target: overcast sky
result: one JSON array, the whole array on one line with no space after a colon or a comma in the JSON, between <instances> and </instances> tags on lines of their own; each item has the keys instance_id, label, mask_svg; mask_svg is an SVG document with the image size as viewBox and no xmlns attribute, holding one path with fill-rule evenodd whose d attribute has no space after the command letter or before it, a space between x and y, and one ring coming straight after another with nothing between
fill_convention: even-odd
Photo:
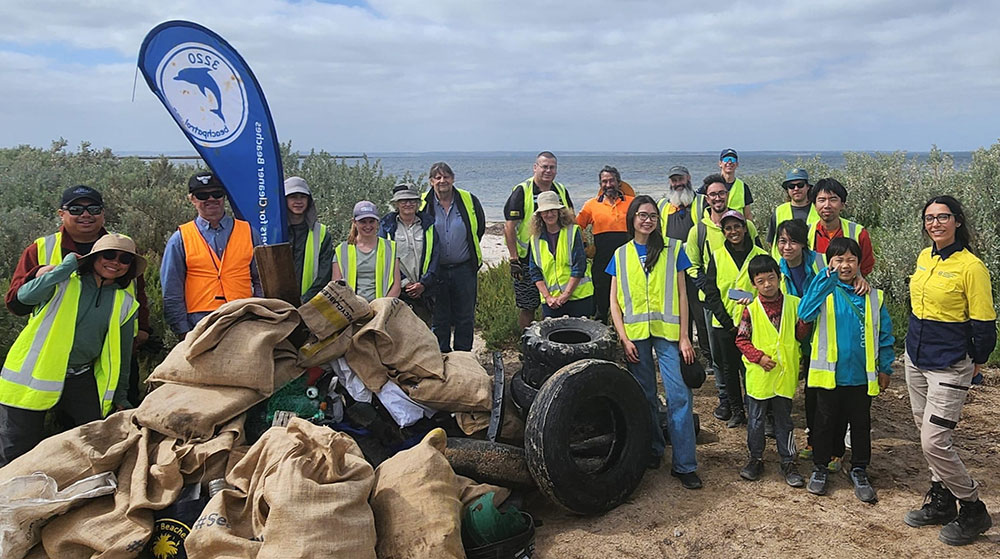
<instances>
[{"instance_id":1,"label":"overcast sky","mask_svg":"<svg viewBox=\"0 0 1000 559\"><path fill-rule=\"evenodd\" d=\"M322 148L336 153L481 150L708 151L731 145L741 150L928 150L933 143L950 152L992 145L1000 135L1000 38L995 0L809 0L758 2L706 2L702 0L639 0L591 1L381 0L334 2L261 0L69 2L50 0L0 1L0 145L47 145L61 135L74 146L83 140L119 151L183 151L191 148L178 127L139 76L132 101L137 51L146 33L162 20L187 19L207 26L228 40L245 58L258 77L270 105L279 138L299 149Z\"/></svg>"}]
</instances>

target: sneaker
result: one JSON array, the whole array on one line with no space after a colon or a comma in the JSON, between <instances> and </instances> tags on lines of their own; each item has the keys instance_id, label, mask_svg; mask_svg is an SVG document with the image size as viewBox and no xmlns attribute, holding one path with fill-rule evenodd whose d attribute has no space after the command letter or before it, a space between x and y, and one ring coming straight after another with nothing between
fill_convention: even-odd
<instances>
[{"instance_id":1,"label":"sneaker","mask_svg":"<svg viewBox=\"0 0 1000 559\"><path fill-rule=\"evenodd\" d=\"M955 519L958 513L956 497L940 482L932 482L931 488L925 496L924 503L920 509L909 511L904 517L904 522L911 527L920 527L930 525L944 525Z\"/></svg>"},{"instance_id":2,"label":"sneaker","mask_svg":"<svg viewBox=\"0 0 1000 559\"><path fill-rule=\"evenodd\" d=\"M719 404L713 412L713 416L721 421L726 421L730 419L732 413L729 406L727 402L721 400Z\"/></svg>"},{"instance_id":3,"label":"sneaker","mask_svg":"<svg viewBox=\"0 0 1000 559\"><path fill-rule=\"evenodd\" d=\"M814 468L807 485L807 490L811 493L818 495L825 495L827 491L828 472L821 467L814 467Z\"/></svg>"},{"instance_id":4,"label":"sneaker","mask_svg":"<svg viewBox=\"0 0 1000 559\"><path fill-rule=\"evenodd\" d=\"M702 481L698 475L694 472L684 473L680 473L672 470L671 475L678 478L682 484L683 487L687 489L699 489L703 487Z\"/></svg>"},{"instance_id":5,"label":"sneaker","mask_svg":"<svg viewBox=\"0 0 1000 559\"><path fill-rule=\"evenodd\" d=\"M868 503L874 503L878 501L876 492L869 482L866 471L862 468L852 468L849 475L854 486L854 491L855 495L860 501Z\"/></svg>"},{"instance_id":6,"label":"sneaker","mask_svg":"<svg viewBox=\"0 0 1000 559\"><path fill-rule=\"evenodd\" d=\"M835 457L830 460L827 466L828 471L831 473L836 473L840 471L842 466L842 457Z\"/></svg>"},{"instance_id":7,"label":"sneaker","mask_svg":"<svg viewBox=\"0 0 1000 559\"><path fill-rule=\"evenodd\" d=\"M762 460L751 458L748 462L742 469L739 476L746 480L753 481L757 481L761 476L764 470L764 465Z\"/></svg>"},{"instance_id":8,"label":"sneaker","mask_svg":"<svg viewBox=\"0 0 1000 559\"><path fill-rule=\"evenodd\" d=\"M747 423L745 412L742 408L736 408L732 410L732 414L727 424L727 428L735 428L739 426Z\"/></svg>"},{"instance_id":9,"label":"sneaker","mask_svg":"<svg viewBox=\"0 0 1000 559\"><path fill-rule=\"evenodd\" d=\"M806 446L806 447L799 451L798 455L799 459L806 461L811 461L813 456L813 449L810 444Z\"/></svg>"},{"instance_id":10,"label":"sneaker","mask_svg":"<svg viewBox=\"0 0 1000 559\"><path fill-rule=\"evenodd\" d=\"M973 502L961 501L961 506L956 519L945 525L939 533L939 540L949 545L955 546L973 543L980 535L992 527L992 520L984 504L980 499Z\"/></svg>"},{"instance_id":11,"label":"sneaker","mask_svg":"<svg viewBox=\"0 0 1000 559\"><path fill-rule=\"evenodd\" d=\"M804 477L798 472L795 462L782 463L780 467L786 482L789 486L799 488L805 485Z\"/></svg>"}]
</instances>

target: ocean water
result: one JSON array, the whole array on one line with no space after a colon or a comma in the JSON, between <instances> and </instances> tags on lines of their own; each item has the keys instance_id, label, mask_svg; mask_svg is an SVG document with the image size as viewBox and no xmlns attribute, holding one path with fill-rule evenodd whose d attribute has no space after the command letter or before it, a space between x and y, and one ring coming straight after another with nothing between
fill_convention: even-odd
<instances>
[{"instance_id":1,"label":"ocean water","mask_svg":"<svg viewBox=\"0 0 1000 559\"><path fill-rule=\"evenodd\" d=\"M556 180L567 187L577 208L581 207L586 200L596 195L598 188L598 172L605 164L616 167L625 181L629 182L638 193L648 194L658 199L668 190L667 170L674 165L684 165L690 170L693 184L698 185L704 176L718 171L718 151L708 152L619 153L558 153L558 168ZM447 162L456 174L456 185L478 196L490 221L501 221L503 206L513 187L531 176L535 152L431 152L408 154L401 153L367 154L370 160L379 159L385 172L400 176L408 171L413 177L425 176L432 163L440 161ZM771 171L793 163L799 158L807 160L819 155L821 162L838 169L845 164L842 152L740 152L739 176ZM971 152L951 152L957 167L967 166L971 159ZM779 184L763 185L751 183L752 192L762 188L780 188ZM927 153L909 152L909 156L923 157Z\"/></svg>"}]
</instances>

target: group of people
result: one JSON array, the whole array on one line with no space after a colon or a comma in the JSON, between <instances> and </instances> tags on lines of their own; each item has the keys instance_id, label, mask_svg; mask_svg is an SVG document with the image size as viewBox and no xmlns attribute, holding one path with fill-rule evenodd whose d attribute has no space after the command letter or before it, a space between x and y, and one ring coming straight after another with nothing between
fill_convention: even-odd
<instances>
[{"instance_id":1,"label":"group of people","mask_svg":"<svg viewBox=\"0 0 1000 559\"><path fill-rule=\"evenodd\" d=\"M866 281L876 261L865 227L841 216L849 194L833 177L810 184L806 170L792 169L782 184L788 200L773 211L764 244L751 218L752 190L737 176L738 153L728 148L720 153L719 172L708 175L696 191L685 166L669 169L670 192L661 200L635 193L613 166L598 171L599 191L576 214L568 189L557 181L557 156L545 150L535 158L532 177L514 187L504 207L504 231L520 326L528 326L540 306L543 317L578 316L611 322L620 338L628 368L647 395L654 435L648 467L659 468L667 445L658 418L657 368L666 396L673 474L689 490L703 486L697 472L692 392L681 370L696 361L696 347L714 377L719 403L713 415L733 429L747 423L748 462L739 473L746 480L760 479L767 431L775 436L782 474L787 484L825 495L831 473L841 469L849 432L851 459L849 474L857 498L869 503L878 499L865 471L871 460L871 402L891 381L894 337L884 295ZM24 249L5 299L10 312L30 318L7 355L0 376L0 466L31 449L42 437L46 412L53 409L66 428L91 421L137 402L138 374L133 352L151 333L142 275L147 264L130 238L105 230L103 196L93 188L75 185L63 193L58 211L63 226ZM309 186L300 176L284 181L288 234L303 302L332 280L343 280L363 298L399 297L430 325L442 352L471 350L485 214L476 195L455 187L455 173L446 162L432 164L426 192L407 182L394 186L388 215L368 200L356 203L348 239L336 242L320 222ZM908 525L944 524L940 538L951 545L971 542L992 524L977 489L954 449L952 436L970 385L997 343L989 272L975 255L970 224L959 202L948 195L929 199L921 214L930 247L921 252L910 285L912 310L906 342L905 373L913 414L933 480L926 504L904 516ZM250 225L225 212L226 189L217 176L207 171L190 177L187 196L198 216L177 228L166 244L160 271L165 322L180 337L226 302L263 294L252 251L256 242ZM805 377L807 445L800 453L794 443L791 407L801 377ZM795 456L814 462L808 480L796 470Z\"/></svg>"},{"instance_id":2,"label":"group of people","mask_svg":"<svg viewBox=\"0 0 1000 559\"><path fill-rule=\"evenodd\" d=\"M670 191L661 201L634 192L614 167L606 166L597 173L601 189L575 216L569 191L556 181L557 159L550 151L537 155L532 178L514 187L504 209L506 238L520 325L528 325L540 305L544 316L588 316L611 321L621 341L628 368L647 395L654 435L648 467L659 468L666 446L659 419L656 371L658 367L668 410L667 429L672 449L672 473L689 490L702 487L697 471L691 390L681 369L695 361L694 330L704 362L713 370L719 403L713 415L732 429L747 423L748 462L738 474L749 481L761 478L766 435L774 436L785 483L824 496L832 473L841 470L846 450L851 449L849 476L857 499L874 504L878 498L866 472L871 460L871 407L873 398L889 386L894 358L892 326L883 292L866 280L876 264L871 239L865 226L842 217L849 194L838 180L828 177L811 184L806 169L790 169L782 184L787 200L771 212L765 244L751 218L752 192L736 174L740 159L735 149L720 152L718 173L707 175L697 191L685 166L669 169ZM953 436L967 392L995 346L997 336L990 275L974 250L971 224L958 200L938 195L923 205L924 235L932 244L920 254L910 283L911 313L906 341L905 372L912 410L933 482L925 504L903 518L911 526L943 524L939 539L953 545L969 543L992 525L990 517L954 447ZM798 452L793 438L792 401L804 376L807 446ZM813 462L808 479L797 471L795 457ZM593 244L584 248L581 230L591 229Z\"/></svg>"}]
</instances>

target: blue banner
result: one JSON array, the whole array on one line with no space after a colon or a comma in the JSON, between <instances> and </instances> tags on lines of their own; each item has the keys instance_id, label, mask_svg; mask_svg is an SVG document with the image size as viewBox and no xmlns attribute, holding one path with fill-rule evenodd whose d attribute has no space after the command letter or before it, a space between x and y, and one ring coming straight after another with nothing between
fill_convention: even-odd
<instances>
[{"instance_id":1,"label":"blue banner","mask_svg":"<svg viewBox=\"0 0 1000 559\"><path fill-rule=\"evenodd\" d=\"M205 27L186 21L168 21L157 26L148 33L140 48L138 66L151 90L159 98L206 163L224 184L237 217L249 222L261 244L267 245L285 242L286 229L282 163L273 122L263 93L256 78L243 58L221 37Z\"/></svg>"}]
</instances>

